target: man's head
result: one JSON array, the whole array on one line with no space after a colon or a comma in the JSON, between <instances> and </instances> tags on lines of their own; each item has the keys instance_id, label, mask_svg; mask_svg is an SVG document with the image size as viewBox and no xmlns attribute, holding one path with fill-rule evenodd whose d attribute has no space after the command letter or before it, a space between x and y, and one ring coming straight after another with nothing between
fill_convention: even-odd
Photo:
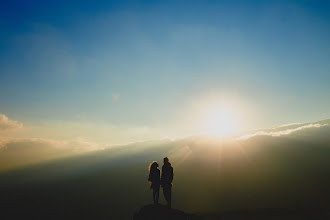
<instances>
[{"instance_id":1,"label":"man's head","mask_svg":"<svg viewBox=\"0 0 330 220\"><path fill-rule=\"evenodd\" d=\"M164 164L166 164L170 161L169 160L166 156L163 160Z\"/></svg>"}]
</instances>

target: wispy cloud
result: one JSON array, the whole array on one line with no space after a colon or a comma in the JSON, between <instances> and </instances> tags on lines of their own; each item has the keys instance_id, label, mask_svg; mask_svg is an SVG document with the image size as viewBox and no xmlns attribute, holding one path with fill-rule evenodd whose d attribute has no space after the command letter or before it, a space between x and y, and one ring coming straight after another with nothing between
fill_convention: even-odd
<instances>
[{"instance_id":1,"label":"wispy cloud","mask_svg":"<svg viewBox=\"0 0 330 220\"><path fill-rule=\"evenodd\" d=\"M52 160L71 156L85 153L95 151L102 150L110 146L109 145L103 144L97 144L89 141L82 138L78 138L73 140L64 140L66 141L58 140L47 139L37 138L18 138L0 137L0 171L8 170L26 166Z\"/></svg>"},{"instance_id":2,"label":"wispy cloud","mask_svg":"<svg viewBox=\"0 0 330 220\"><path fill-rule=\"evenodd\" d=\"M19 122L12 120L11 120L5 115L0 113L0 131L3 130L7 130L18 129L23 127L23 124Z\"/></svg>"},{"instance_id":3,"label":"wispy cloud","mask_svg":"<svg viewBox=\"0 0 330 220\"><path fill-rule=\"evenodd\" d=\"M285 135L289 135L293 133L294 132L300 131L304 129L317 128L328 125L329 124L312 124L314 123L305 125L290 129L287 129L279 131L271 131L267 132L263 131L259 131L255 133L249 134L244 135L237 138L237 140L241 140L248 139L252 137L263 135L264 136L271 136L276 137ZM277 128L284 127L286 126L278 126L280 127L275 127ZM297 125L299 125L298 123Z\"/></svg>"},{"instance_id":4,"label":"wispy cloud","mask_svg":"<svg viewBox=\"0 0 330 220\"><path fill-rule=\"evenodd\" d=\"M8 149L15 145L34 144L36 146L40 145L44 145L55 150L64 150L68 152L76 153L80 153L98 150L101 150L105 148L110 146L111 145L102 144L91 142L85 139L80 137L70 140L58 140L39 138L16 138L4 137L0 137L0 148L4 148Z\"/></svg>"}]
</instances>

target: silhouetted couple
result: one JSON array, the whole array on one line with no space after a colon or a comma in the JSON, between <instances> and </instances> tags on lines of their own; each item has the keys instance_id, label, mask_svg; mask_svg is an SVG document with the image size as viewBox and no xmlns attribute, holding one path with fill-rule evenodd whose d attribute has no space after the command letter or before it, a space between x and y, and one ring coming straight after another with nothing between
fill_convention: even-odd
<instances>
[{"instance_id":1,"label":"silhouetted couple","mask_svg":"<svg viewBox=\"0 0 330 220\"><path fill-rule=\"evenodd\" d=\"M164 196L167 202L167 207L171 208L171 192L173 177L173 168L170 163L168 158L166 156L163 160L164 164L162 167L162 172L160 176L160 171L158 168L159 164L155 161L150 164L149 169L149 176L148 181L152 183L150 188L153 189L153 198L154 204L158 204L160 186L162 186Z\"/></svg>"}]
</instances>

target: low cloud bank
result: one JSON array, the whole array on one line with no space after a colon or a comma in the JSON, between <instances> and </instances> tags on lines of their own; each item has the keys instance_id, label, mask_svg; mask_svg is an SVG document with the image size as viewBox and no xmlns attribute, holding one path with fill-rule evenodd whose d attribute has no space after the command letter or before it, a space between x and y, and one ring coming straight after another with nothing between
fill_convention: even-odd
<instances>
[{"instance_id":1,"label":"low cloud bank","mask_svg":"<svg viewBox=\"0 0 330 220\"><path fill-rule=\"evenodd\" d=\"M23 127L23 124L19 122L12 120L11 120L5 115L0 113L0 131L3 130L8 130L19 129Z\"/></svg>"},{"instance_id":2,"label":"low cloud bank","mask_svg":"<svg viewBox=\"0 0 330 220\"><path fill-rule=\"evenodd\" d=\"M145 150L152 149L161 144L166 152L172 146L184 147L188 145L190 150L197 146L203 146L203 151L208 151L209 148L220 149L219 146L231 146L227 149L235 149L234 146L238 145L247 149L253 149L260 145L261 139L263 144L278 145L281 140L287 142L288 137L299 140L303 143L329 144L330 119L324 121L305 124L294 124L256 131L252 133L245 134L233 140L224 141L212 136L198 135L193 135L188 137L171 140L158 140L142 142L136 142L118 146L117 145L101 144L89 141L83 138L78 138L66 140L59 140L43 138L20 138L0 137L0 171L10 170L21 167L44 162L51 160L82 154L90 152L103 150L109 148L127 149L121 152L135 152L134 149L145 153ZM21 123L10 120L4 115L2 115L2 124L8 124L7 128L18 128L23 126ZM170 152L169 156L175 157ZM295 142L291 145L297 145ZM104 151L105 155L108 152ZM239 153L233 154L238 155Z\"/></svg>"},{"instance_id":3,"label":"low cloud bank","mask_svg":"<svg viewBox=\"0 0 330 220\"><path fill-rule=\"evenodd\" d=\"M53 140L37 138L0 138L0 171L8 170L28 165L44 162L46 161L85 153L104 149L107 145L92 143L88 141L81 138L78 138L74 140L64 141Z\"/></svg>"},{"instance_id":4,"label":"low cloud bank","mask_svg":"<svg viewBox=\"0 0 330 220\"><path fill-rule=\"evenodd\" d=\"M321 124L315 123L317 124L312 123L310 124L304 125L300 125L300 127L298 123L296 128L294 128L286 129L278 131L260 131L250 134L243 135L237 138L237 140L242 140L251 138L257 136L268 136L277 137L285 135L289 135L295 132L300 131L307 129L315 128L319 128L323 126L327 126L329 124ZM277 127L276 129L280 128L281 127ZM285 128L285 126L282 127Z\"/></svg>"}]
</instances>

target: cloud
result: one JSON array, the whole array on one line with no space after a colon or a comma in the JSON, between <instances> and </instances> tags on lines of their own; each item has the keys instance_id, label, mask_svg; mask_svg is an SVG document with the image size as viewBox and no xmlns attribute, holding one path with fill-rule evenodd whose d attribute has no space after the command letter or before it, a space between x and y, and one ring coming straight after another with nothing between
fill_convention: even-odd
<instances>
[{"instance_id":1,"label":"cloud","mask_svg":"<svg viewBox=\"0 0 330 220\"><path fill-rule=\"evenodd\" d=\"M106 147L110 146L110 145L94 143L80 137L70 140L58 140L39 138L16 138L4 137L0 137L0 149L4 147L7 151L10 147L14 146L28 144L33 144L36 146L43 145L58 151L62 151L64 150L68 152L76 153L80 153L97 150L103 149Z\"/></svg>"},{"instance_id":2,"label":"cloud","mask_svg":"<svg viewBox=\"0 0 330 220\"><path fill-rule=\"evenodd\" d=\"M127 149L127 152L135 152L134 149L141 150L161 145L165 147L164 150L165 152L168 146L179 146L177 147L188 146L192 150L199 146L209 146L205 149L219 149L219 146L231 146L230 149L234 149L237 144L244 146L253 151L254 147L250 146L260 146L259 142L261 137L263 145L267 144L271 145L278 145L287 144L288 137L293 140L299 140L304 143L312 143L319 145L328 144L329 140L328 135L330 127L330 119L324 121L305 124L299 124L259 130L241 136L235 140L250 140L252 141L237 142L231 139L225 140L215 137L203 134L199 134L183 137L179 137L173 140L167 139L148 141L143 134L152 132L149 127L138 128L130 132L133 134L139 134L144 137L138 141L118 145L110 144L104 144L104 141L98 142L93 138L94 134L90 136L84 136L88 133L90 133L90 129L87 129L88 132L79 131L81 136L77 137L77 134L71 135L65 138L60 136L55 132L58 128L53 128L56 135L51 137L46 135L44 138L28 138L0 137L0 171L4 170L8 170L25 166L44 162L60 158L73 156L90 152L101 151L114 148ZM112 134L113 128L100 135ZM41 130L31 132L33 134L40 134ZM66 127L65 131L73 130L63 125L60 128ZM279 137L276 140L271 137ZM77 128L76 125L71 128ZM251 138L259 136L260 138ZM291 144L296 146L296 143Z\"/></svg>"},{"instance_id":3,"label":"cloud","mask_svg":"<svg viewBox=\"0 0 330 220\"><path fill-rule=\"evenodd\" d=\"M249 134L244 135L237 138L237 140L241 140L248 139L252 137L263 135L264 136L269 136L276 137L285 135L289 135L293 133L294 132L300 131L305 129L316 128L320 128L320 127L328 125L329 124L324 124L312 123L310 124L304 125L294 128L287 129L278 131L268 131L270 132L263 131L259 131L255 133ZM284 127L283 128L287 127L287 124L286 126L282 126L276 127L276 129L280 128ZM301 124L296 124L299 125ZM293 125L292 123L291 125Z\"/></svg>"},{"instance_id":4,"label":"cloud","mask_svg":"<svg viewBox=\"0 0 330 220\"><path fill-rule=\"evenodd\" d=\"M64 140L66 141L58 140L47 139L37 138L18 138L0 137L0 171L7 170L20 167L39 163L64 157L66 157L104 149L110 146L107 145L94 143L82 138L78 138L71 140Z\"/></svg>"},{"instance_id":5,"label":"cloud","mask_svg":"<svg viewBox=\"0 0 330 220\"><path fill-rule=\"evenodd\" d=\"M19 122L11 120L5 115L0 113L0 131L2 130L6 130L19 129L23 127L23 124Z\"/></svg>"}]
</instances>

